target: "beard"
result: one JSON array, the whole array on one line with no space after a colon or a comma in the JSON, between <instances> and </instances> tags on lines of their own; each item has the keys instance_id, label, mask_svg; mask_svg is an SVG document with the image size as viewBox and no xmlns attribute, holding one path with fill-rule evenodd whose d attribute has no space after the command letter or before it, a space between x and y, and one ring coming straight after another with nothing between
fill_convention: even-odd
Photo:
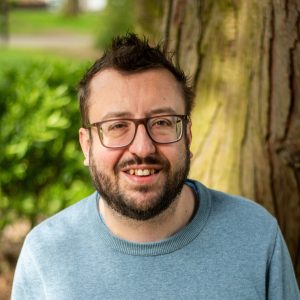
<instances>
[{"instance_id":1,"label":"beard","mask_svg":"<svg viewBox=\"0 0 300 300\"><path fill-rule=\"evenodd\" d=\"M98 170L97 164L90 149L90 172L93 183L96 189L109 206L118 213L133 220L144 221L151 219L165 211L176 199L181 192L185 181L188 175L190 167L190 151L186 142L185 144L185 156L183 160L180 156L172 171L169 161L157 155L152 155L145 158L135 157L129 160L119 162L114 169L115 178L112 178L103 171ZM140 186L135 188L135 192L146 195L147 192L156 192L148 201L144 201L142 205L137 205L134 200L134 196L130 195L126 188L122 189L120 182L119 174L121 169L133 165L138 165L141 164L154 164L159 165L163 168L159 171L164 173L164 181L158 188L157 185Z\"/></svg>"}]
</instances>

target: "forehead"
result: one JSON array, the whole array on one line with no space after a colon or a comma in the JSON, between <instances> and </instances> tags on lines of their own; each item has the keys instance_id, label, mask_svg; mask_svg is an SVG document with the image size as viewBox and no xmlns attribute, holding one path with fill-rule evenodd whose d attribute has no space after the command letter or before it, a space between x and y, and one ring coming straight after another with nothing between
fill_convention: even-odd
<instances>
[{"instance_id":1,"label":"forehead","mask_svg":"<svg viewBox=\"0 0 300 300\"><path fill-rule=\"evenodd\" d=\"M90 95L88 101L88 109L90 122L94 122L109 118L116 116L141 117L146 117L156 112L167 113L184 114L185 110L184 99L181 86L170 72L164 69L156 69L133 73L127 73L121 72L111 69L107 69L96 74L91 81L90 86Z\"/></svg>"}]
</instances>

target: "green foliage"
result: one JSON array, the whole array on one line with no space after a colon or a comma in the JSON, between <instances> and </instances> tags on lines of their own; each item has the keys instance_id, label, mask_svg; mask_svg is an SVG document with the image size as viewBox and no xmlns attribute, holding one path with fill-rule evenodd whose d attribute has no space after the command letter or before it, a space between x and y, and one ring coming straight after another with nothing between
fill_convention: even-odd
<instances>
[{"instance_id":1,"label":"green foliage","mask_svg":"<svg viewBox=\"0 0 300 300\"><path fill-rule=\"evenodd\" d=\"M49 11L45 10L21 10L15 9L17 10L11 10L9 18L10 26L10 33L19 35L46 34L93 34L96 30L98 25L99 19L99 13L93 12L89 12L81 13L75 16L71 17L67 17L58 12Z\"/></svg>"},{"instance_id":2,"label":"green foliage","mask_svg":"<svg viewBox=\"0 0 300 300\"><path fill-rule=\"evenodd\" d=\"M76 98L76 86L85 68L84 64L78 64L56 60L50 62L44 60L36 59L32 61L17 61L5 63L1 60L0 79L0 113L1 129L0 136L1 142L0 171L0 228L15 217L22 217L29 218L33 224L40 218L50 215L80 199L91 191L90 182L87 171L82 164L83 159L78 143L78 129L80 125L78 104Z\"/></svg>"},{"instance_id":3,"label":"green foliage","mask_svg":"<svg viewBox=\"0 0 300 300\"><path fill-rule=\"evenodd\" d=\"M112 37L128 32L133 30L134 26L134 0L108 0L107 5L104 10L100 12L99 19L100 23L98 28L97 35L96 46L101 49L103 49L110 45Z\"/></svg>"}]
</instances>

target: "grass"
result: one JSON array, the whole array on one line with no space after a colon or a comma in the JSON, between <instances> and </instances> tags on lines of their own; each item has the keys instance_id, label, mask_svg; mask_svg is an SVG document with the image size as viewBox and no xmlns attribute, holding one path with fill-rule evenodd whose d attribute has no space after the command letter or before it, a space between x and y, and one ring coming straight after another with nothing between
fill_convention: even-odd
<instances>
[{"instance_id":1,"label":"grass","mask_svg":"<svg viewBox=\"0 0 300 300\"><path fill-rule=\"evenodd\" d=\"M61 35L85 35L96 36L97 28L101 22L100 12L86 12L74 17L69 17L63 16L60 12L56 12L47 10L11 9L9 17L9 30L11 36L53 36L53 37ZM2 48L0 43L0 61L4 62L8 60L12 62L15 60L29 60L34 57L47 58L59 58L68 59L72 61L77 61L89 59L93 59L99 56L98 50L81 47L80 49L72 48L63 49L63 48L47 47L32 49L16 46L19 48L13 48L13 46L3 47Z\"/></svg>"},{"instance_id":2,"label":"grass","mask_svg":"<svg viewBox=\"0 0 300 300\"><path fill-rule=\"evenodd\" d=\"M37 58L44 58L45 54L44 52L39 50L33 49L12 48L4 47L0 47L0 62L8 62L30 60L32 57ZM48 54L55 59L56 55L50 54Z\"/></svg>"},{"instance_id":3,"label":"grass","mask_svg":"<svg viewBox=\"0 0 300 300\"><path fill-rule=\"evenodd\" d=\"M0 47L0 65L11 64L18 64L29 60L36 59L45 60L45 59L49 61L54 60L65 60L72 62L76 62L80 63L84 61L93 62L93 58L84 57L75 53L70 53L65 51L59 50L55 51L52 49L46 50L48 49L40 49L22 48Z\"/></svg>"},{"instance_id":4,"label":"grass","mask_svg":"<svg viewBox=\"0 0 300 300\"><path fill-rule=\"evenodd\" d=\"M24 10L16 9L10 11L9 22L10 20L10 33L14 35L18 35L55 34L94 34L97 28L100 23L99 13L93 12L84 13L77 16L72 17L68 17L64 16L59 12L55 12L44 10Z\"/></svg>"}]
</instances>

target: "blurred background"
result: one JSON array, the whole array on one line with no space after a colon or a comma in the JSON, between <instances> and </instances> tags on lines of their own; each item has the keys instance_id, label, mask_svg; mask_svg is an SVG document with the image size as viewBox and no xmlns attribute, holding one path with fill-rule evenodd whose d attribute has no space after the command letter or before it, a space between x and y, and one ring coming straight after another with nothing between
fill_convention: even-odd
<instances>
[{"instance_id":1,"label":"blurred background","mask_svg":"<svg viewBox=\"0 0 300 300\"><path fill-rule=\"evenodd\" d=\"M32 227L45 218L88 195L92 190L88 172L83 166L78 141L78 130L80 126L79 113L76 95L76 86L85 69L102 53L102 49L107 46L113 35L127 32L134 29L134 14L132 1L77 0L1 0L0 14L0 118L1 122L0 193L0 299L9 299L13 273L18 255L25 235Z\"/></svg>"},{"instance_id":2,"label":"blurred background","mask_svg":"<svg viewBox=\"0 0 300 300\"><path fill-rule=\"evenodd\" d=\"M147 36L151 42L164 42L165 51L176 52L173 56L174 63L181 66L189 76L196 94L196 103L193 115L193 133L191 177L198 179L210 187L245 196L265 206L277 219L285 237L299 278L300 266L300 72L299 18L300 3L292 0L287 4L281 0L275 5L266 0L241 1L235 0L66 0L0 0L0 223L0 300L9 299L13 274L19 252L25 236L30 229L41 221L89 194L92 190L88 172L83 166L78 140L78 130L80 122L76 91L77 84L84 72L109 44L113 36L131 31Z\"/></svg>"}]
</instances>

